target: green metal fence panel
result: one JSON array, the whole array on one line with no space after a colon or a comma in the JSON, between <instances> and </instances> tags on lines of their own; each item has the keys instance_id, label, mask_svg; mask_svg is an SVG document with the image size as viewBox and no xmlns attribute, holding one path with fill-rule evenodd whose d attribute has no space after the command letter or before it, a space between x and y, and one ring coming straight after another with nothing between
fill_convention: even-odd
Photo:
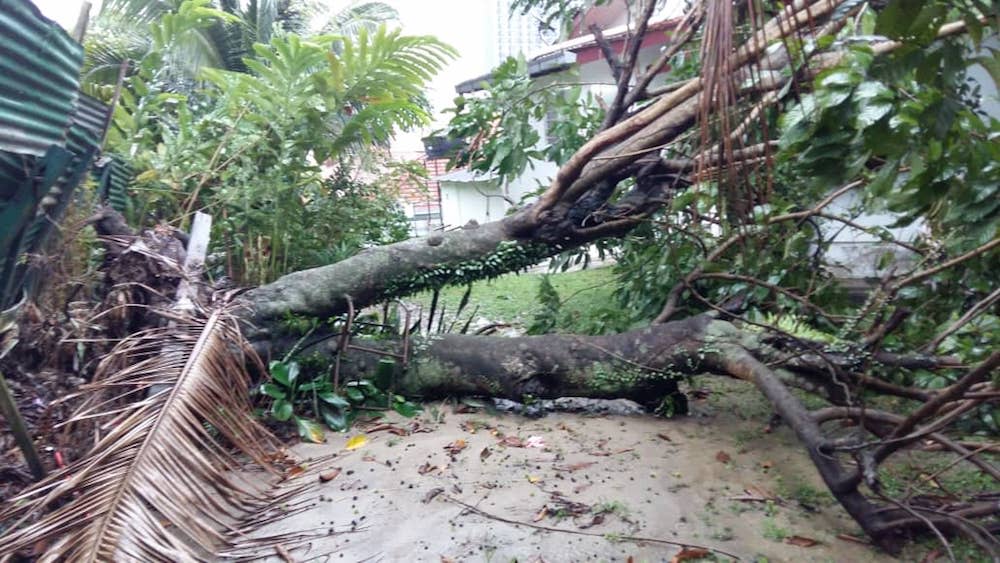
<instances>
[{"instance_id":1,"label":"green metal fence panel","mask_svg":"<svg viewBox=\"0 0 1000 563\"><path fill-rule=\"evenodd\" d=\"M79 74L83 59L83 47L77 43L57 24L43 17L35 6L26 0L0 0L0 74L3 78L0 82L0 150L42 157L51 145L63 146L70 116L73 112L79 93Z\"/></svg>"},{"instance_id":2,"label":"green metal fence panel","mask_svg":"<svg viewBox=\"0 0 1000 563\"><path fill-rule=\"evenodd\" d=\"M106 105L79 92L79 76L84 50L58 25L44 18L28 0L0 0L0 76L5 77L0 82L0 310L17 302L31 283L32 272L27 257L40 250L72 199L75 190L86 178L100 149L109 112Z\"/></svg>"}]
</instances>

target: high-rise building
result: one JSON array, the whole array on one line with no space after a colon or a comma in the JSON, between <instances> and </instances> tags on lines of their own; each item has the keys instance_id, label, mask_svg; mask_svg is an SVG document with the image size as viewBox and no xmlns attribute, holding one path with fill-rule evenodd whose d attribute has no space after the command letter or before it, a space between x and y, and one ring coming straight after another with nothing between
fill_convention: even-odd
<instances>
[{"instance_id":1,"label":"high-rise building","mask_svg":"<svg viewBox=\"0 0 1000 563\"><path fill-rule=\"evenodd\" d=\"M492 62L494 66L508 57L522 54L527 57L534 52L547 46L550 42L545 39L539 29L539 19L530 13L522 14L519 10L513 13L511 8L512 0L495 0L496 44L496 60Z\"/></svg>"}]
</instances>

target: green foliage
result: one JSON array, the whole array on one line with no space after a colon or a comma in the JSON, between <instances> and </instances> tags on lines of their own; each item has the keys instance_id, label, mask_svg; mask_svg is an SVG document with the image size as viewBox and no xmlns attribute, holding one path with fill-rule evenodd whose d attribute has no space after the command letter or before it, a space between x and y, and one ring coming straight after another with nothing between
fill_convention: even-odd
<instances>
[{"instance_id":1,"label":"green foliage","mask_svg":"<svg viewBox=\"0 0 1000 563\"><path fill-rule=\"evenodd\" d=\"M254 43L269 43L274 33L309 35L311 30L356 37L362 29L373 32L381 25L396 20L399 16L393 8L380 2L353 2L339 11L331 12L321 4L308 0L199 0L195 2L134 0L106 0L100 4L100 10L87 34L84 78L94 84L114 85L123 60L138 61L155 52L162 55L159 71L172 82L172 88L190 92L200 69L211 68L247 72L244 58L252 55Z\"/></svg>"},{"instance_id":2,"label":"green foliage","mask_svg":"<svg viewBox=\"0 0 1000 563\"><path fill-rule=\"evenodd\" d=\"M489 81L482 84L483 92L454 99L455 106L445 111L454 114L448 125L447 137L469 140L468 147L457 156L452 164L456 166L467 166L472 170L495 173L503 183L517 177L536 161L545 159L560 164L596 132L603 114L593 96L571 81L540 85L529 77L525 59L509 58L493 70ZM543 145L538 123L547 120L551 142Z\"/></svg>"},{"instance_id":3,"label":"green foliage","mask_svg":"<svg viewBox=\"0 0 1000 563\"><path fill-rule=\"evenodd\" d=\"M298 362L286 359L281 361L271 361L270 368L271 380L260 385L259 393L271 399L266 415L278 422L294 421L301 437L308 441L323 441L323 432L316 420L322 421L329 429L342 432L348 430L357 416L359 410L375 408L389 408L406 417L413 417L420 411L420 407L401 396L387 391L392 388L395 362L383 359L376 374L377 383L367 379L347 382L341 389L335 389L330 378L330 370L321 364L318 369L306 370Z\"/></svg>"},{"instance_id":4,"label":"green foliage","mask_svg":"<svg viewBox=\"0 0 1000 563\"><path fill-rule=\"evenodd\" d=\"M866 182L864 206L869 210L888 210L898 215L900 225L919 220L927 227L927 239L915 242L926 251L921 263L929 264L962 254L1000 236L1000 147L1000 121L984 113L978 85L969 80L969 69L976 64L996 69L998 52L981 47L979 40L985 30L978 16L995 12L996 7L982 3L910 2L895 0L876 16L869 16L865 27L905 42L903 46L886 56L876 58L868 48L852 47L840 65L817 75L813 91L787 110L781 120L781 148L778 157L786 177L800 179L788 184L793 190L839 185L858 178ZM878 310L883 300L894 299L893 305L914 311L905 324L882 343L889 349L904 350L920 346L947 327L959 313L995 288L995 273L1000 256L995 250L936 275L932 281L905 287L895 295L873 297L871 310ZM996 339L984 332L994 320L987 314L946 340L938 351L955 354L972 363L984 357ZM934 387L943 384L947 376L897 371L885 375L899 383ZM939 24L963 18L969 27L970 35L936 40ZM840 336L850 340L870 326L870 318L856 318Z\"/></svg>"},{"instance_id":5,"label":"green foliage","mask_svg":"<svg viewBox=\"0 0 1000 563\"><path fill-rule=\"evenodd\" d=\"M624 309L612 300L607 299L609 292L599 289L610 289L607 285L578 287L573 291L565 291L566 298L561 297L553 284L553 280L558 280L568 275L541 275L536 298L538 305L527 328L527 334L544 334L556 332L596 335L618 333L632 328L631 320Z\"/></svg>"},{"instance_id":6,"label":"green foliage","mask_svg":"<svg viewBox=\"0 0 1000 563\"><path fill-rule=\"evenodd\" d=\"M108 145L110 150L128 155L138 173L133 189L130 222L141 226L157 220L185 221L196 208L215 215L214 251L220 256L213 273L225 274L242 284L263 284L288 271L315 266L352 255L367 246L400 240L408 234L408 226L391 193L357 179L357 172L396 131L427 123L428 112L419 95L428 80L454 52L431 37L410 37L381 27L370 33L362 28L356 37L334 35L304 38L277 30L267 45L253 45L253 56L243 60L247 73L203 67L204 87L177 93L173 79L163 73L171 37L201 29L213 18L232 18L207 8L205 1L185 1L176 12L168 12L154 23L155 47L141 62L122 93Z\"/></svg>"},{"instance_id":7,"label":"green foliage","mask_svg":"<svg viewBox=\"0 0 1000 563\"><path fill-rule=\"evenodd\" d=\"M535 312L531 323L528 328L528 334L545 334L551 332L556 326L562 303L558 293L557 293L550 280L550 276L546 275L541 278L539 284L537 298L540 307Z\"/></svg>"},{"instance_id":8,"label":"green foliage","mask_svg":"<svg viewBox=\"0 0 1000 563\"><path fill-rule=\"evenodd\" d=\"M1000 230L999 122L981 111L978 86L967 79L970 66L997 67L996 51L981 48L978 42L986 30L978 15L996 12L992 4L957 4L949 2L910 2L890 1L884 11L868 11L836 37L823 38L814 45L790 44L794 53L811 54L835 44L847 47L839 65L817 74L811 91L767 117L769 128L781 132L772 178L775 188L739 229L741 240L708 262L706 255L738 232L730 226L700 219L717 217L717 185L704 183L675 197L670 208L625 238L615 267L623 283L616 294L633 319L649 319L659 312L665 296L693 270L754 278L762 283L702 278L682 290L679 315L704 312L709 305L740 297L749 317L803 337L836 345L859 340L888 303L914 311L905 324L881 343L886 349L902 351L920 347L993 289L998 256L996 250L891 295L876 295L866 304L851 303L833 280L828 255L829 241L820 228L824 220L770 222L774 217L812 207L835 188L860 179L861 205L843 214L848 221L862 212L892 211L902 225L920 219L926 227L926 237L907 243L924 253L915 267L927 267L996 239ZM988 334L991 316L985 315L943 342L938 352L956 354L971 363L983 358L996 336ZM948 376L925 377L901 369L883 375L900 384L942 385ZM877 58L866 40L874 33L904 40L904 46ZM964 18L970 28L970 37L935 39L940 23ZM807 298L814 305L850 321L836 321L764 284L780 287ZM863 231L890 244L894 238L886 228L870 227ZM884 266L903 274L907 264L892 264L895 254L887 251Z\"/></svg>"}]
</instances>

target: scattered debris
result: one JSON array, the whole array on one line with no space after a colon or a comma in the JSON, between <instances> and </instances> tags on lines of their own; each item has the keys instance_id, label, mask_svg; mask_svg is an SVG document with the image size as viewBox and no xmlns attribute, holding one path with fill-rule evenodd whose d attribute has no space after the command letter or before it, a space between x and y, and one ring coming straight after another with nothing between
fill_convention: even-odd
<instances>
[{"instance_id":1,"label":"scattered debris","mask_svg":"<svg viewBox=\"0 0 1000 563\"><path fill-rule=\"evenodd\" d=\"M551 412L568 412L601 415L630 415L645 414L646 410L639 404L627 399L599 399L575 397L564 397L552 400L539 400L526 405L512 400L493 398L494 408L499 411L512 413L534 418L540 418Z\"/></svg>"},{"instance_id":2,"label":"scattered debris","mask_svg":"<svg viewBox=\"0 0 1000 563\"><path fill-rule=\"evenodd\" d=\"M381 431L387 431L395 435L400 436L406 436L410 434L410 431L392 424L381 424L365 430L369 434Z\"/></svg>"},{"instance_id":3,"label":"scattered debris","mask_svg":"<svg viewBox=\"0 0 1000 563\"><path fill-rule=\"evenodd\" d=\"M364 446L368 443L368 439L366 435L362 434L353 437L348 440L345 446L345 449L350 450L354 450Z\"/></svg>"},{"instance_id":4,"label":"scattered debris","mask_svg":"<svg viewBox=\"0 0 1000 563\"><path fill-rule=\"evenodd\" d=\"M819 544L819 541L811 538L795 535L785 538L785 543L796 546L801 547L807 548L812 547Z\"/></svg>"},{"instance_id":5,"label":"scattered debris","mask_svg":"<svg viewBox=\"0 0 1000 563\"><path fill-rule=\"evenodd\" d=\"M515 436L505 436L500 439L499 444L504 446L511 447L516 447L521 448L525 447L524 441L519 438Z\"/></svg>"},{"instance_id":6,"label":"scattered debris","mask_svg":"<svg viewBox=\"0 0 1000 563\"><path fill-rule=\"evenodd\" d=\"M558 471L563 471L572 472L587 468L597 463L593 461L589 461L587 462L579 462L567 465L561 466L557 466L554 468Z\"/></svg>"},{"instance_id":7,"label":"scattered debris","mask_svg":"<svg viewBox=\"0 0 1000 563\"><path fill-rule=\"evenodd\" d=\"M443 447L448 454L454 462L455 456L466 448L469 444L463 439L458 439Z\"/></svg>"},{"instance_id":8,"label":"scattered debris","mask_svg":"<svg viewBox=\"0 0 1000 563\"><path fill-rule=\"evenodd\" d=\"M295 563L295 559L288 551L288 550L281 545L276 545L275 550L278 556L286 563Z\"/></svg>"},{"instance_id":9,"label":"scattered debris","mask_svg":"<svg viewBox=\"0 0 1000 563\"><path fill-rule=\"evenodd\" d=\"M715 458L718 462L725 464L731 462L731 456L727 453L723 451L718 451Z\"/></svg>"},{"instance_id":10,"label":"scattered debris","mask_svg":"<svg viewBox=\"0 0 1000 563\"><path fill-rule=\"evenodd\" d=\"M325 483L331 481L337 477L341 472L341 468L335 468L328 471L323 472L319 474L319 481Z\"/></svg>"},{"instance_id":11,"label":"scattered debris","mask_svg":"<svg viewBox=\"0 0 1000 563\"><path fill-rule=\"evenodd\" d=\"M426 504L430 503L433 499L444 492L444 488L440 487L436 487L427 492L427 494L422 498L422 503Z\"/></svg>"},{"instance_id":12,"label":"scattered debris","mask_svg":"<svg viewBox=\"0 0 1000 563\"><path fill-rule=\"evenodd\" d=\"M671 558L670 563L680 563L686 561L700 559L708 557L711 552L707 549L698 547L690 547L684 546L679 553L675 554L673 558Z\"/></svg>"},{"instance_id":13,"label":"scattered debris","mask_svg":"<svg viewBox=\"0 0 1000 563\"><path fill-rule=\"evenodd\" d=\"M545 443L543 438L539 436L531 436L525 441L524 446L528 448L537 448L541 449L545 448Z\"/></svg>"}]
</instances>

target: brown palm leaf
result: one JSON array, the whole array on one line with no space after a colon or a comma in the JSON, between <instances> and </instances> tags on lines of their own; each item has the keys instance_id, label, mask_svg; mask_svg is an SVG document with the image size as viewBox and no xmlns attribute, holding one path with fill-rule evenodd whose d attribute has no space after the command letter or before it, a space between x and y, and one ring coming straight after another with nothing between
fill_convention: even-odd
<instances>
[{"instance_id":1,"label":"brown palm leaf","mask_svg":"<svg viewBox=\"0 0 1000 563\"><path fill-rule=\"evenodd\" d=\"M35 550L41 561L193 561L216 560L215 553L239 547L238 537L247 531L242 522L249 518L259 524L261 515L288 498L289 490L266 486L267 480L248 479L242 470L248 460L277 475L272 463L280 451L280 443L253 419L249 402L246 363L252 357L232 318L217 310L206 319L177 318L171 327L137 334L120 343L104 360L74 421L96 421L97 443L85 457L12 500L0 517L10 528L0 540L0 555ZM29 521L47 511L51 511L33 523ZM147 398L148 390L163 390Z\"/></svg>"}]
</instances>

